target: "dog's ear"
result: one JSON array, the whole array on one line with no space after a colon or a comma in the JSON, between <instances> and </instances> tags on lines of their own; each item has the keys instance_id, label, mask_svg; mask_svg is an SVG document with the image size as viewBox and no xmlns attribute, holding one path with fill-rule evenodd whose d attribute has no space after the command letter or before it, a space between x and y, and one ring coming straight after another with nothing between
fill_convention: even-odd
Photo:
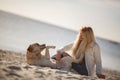
<instances>
[{"instance_id":1,"label":"dog's ear","mask_svg":"<svg viewBox=\"0 0 120 80\"><path fill-rule=\"evenodd\" d=\"M34 45L40 46L40 44L38 43L34 43Z\"/></svg>"},{"instance_id":2,"label":"dog's ear","mask_svg":"<svg viewBox=\"0 0 120 80\"><path fill-rule=\"evenodd\" d=\"M27 51L32 52L33 52L33 48L32 45L30 45L27 50Z\"/></svg>"}]
</instances>

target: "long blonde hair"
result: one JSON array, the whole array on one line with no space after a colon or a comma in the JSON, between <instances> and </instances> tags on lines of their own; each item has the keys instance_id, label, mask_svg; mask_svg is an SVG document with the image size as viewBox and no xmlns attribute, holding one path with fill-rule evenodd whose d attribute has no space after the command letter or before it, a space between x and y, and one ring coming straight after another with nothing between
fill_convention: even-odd
<instances>
[{"instance_id":1,"label":"long blonde hair","mask_svg":"<svg viewBox=\"0 0 120 80\"><path fill-rule=\"evenodd\" d=\"M93 31L91 27L85 27L87 26L83 27L82 28L78 34L75 42L73 46L73 50L72 57L76 59L80 58L79 62L82 62L82 60L84 56L85 52L87 49L88 47L89 49L89 44L94 41L95 41L95 39ZM81 40L80 34L81 36L81 32L84 36L84 38L85 39ZM79 55L78 56L78 54L79 54Z\"/></svg>"}]
</instances>

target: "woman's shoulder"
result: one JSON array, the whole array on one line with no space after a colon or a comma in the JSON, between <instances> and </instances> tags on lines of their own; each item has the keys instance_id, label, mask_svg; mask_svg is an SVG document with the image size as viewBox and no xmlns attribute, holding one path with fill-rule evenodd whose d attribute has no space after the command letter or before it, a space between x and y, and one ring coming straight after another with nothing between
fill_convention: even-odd
<instances>
[{"instance_id":1,"label":"woman's shoulder","mask_svg":"<svg viewBox=\"0 0 120 80\"><path fill-rule=\"evenodd\" d=\"M94 41L95 42L91 42L90 45L92 47L99 47L99 44L98 43Z\"/></svg>"}]
</instances>

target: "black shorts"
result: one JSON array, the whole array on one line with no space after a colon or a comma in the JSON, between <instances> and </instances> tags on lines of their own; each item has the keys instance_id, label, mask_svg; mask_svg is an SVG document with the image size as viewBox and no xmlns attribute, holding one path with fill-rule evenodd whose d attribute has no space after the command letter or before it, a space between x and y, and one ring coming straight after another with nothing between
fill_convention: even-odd
<instances>
[{"instance_id":1,"label":"black shorts","mask_svg":"<svg viewBox=\"0 0 120 80\"><path fill-rule=\"evenodd\" d=\"M82 75L88 75L88 72L85 64L80 64L72 62L72 68L77 72Z\"/></svg>"}]
</instances>

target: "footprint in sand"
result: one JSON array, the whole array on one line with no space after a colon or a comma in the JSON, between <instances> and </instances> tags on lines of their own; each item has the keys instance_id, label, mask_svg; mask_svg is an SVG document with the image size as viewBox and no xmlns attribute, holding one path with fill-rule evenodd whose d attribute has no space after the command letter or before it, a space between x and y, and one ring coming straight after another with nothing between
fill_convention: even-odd
<instances>
[{"instance_id":1,"label":"footprint in sand","mask_svg":"<svg viewBox=\"0 0 120 80\"><path fill-rule=\"evenodd\" d=\"M32 69L32 67L28 66L24 66L23 68L27 70L30 69Z\"/></svg>"},{"instance_id":2,"label":"footprint in sand","mask_svg":"<svg viewBox=\"0 0 120 80\"><path fill-rule=\"evenodd\" d=\"M38 78L44 78L46 74L44 72L40 71L35 71L36 78L40 77Z\"/></svg>"},{"instance_id":3,"label":"footprint in sand","mask_svg":"<svg viewBox=\"0 0 120 80\"><path fill-rule=\"evenodd\" d=\"M14 76L19 77L19 78L23 76L16 74L15 72L11 72L5 75L9 77L10 75L11 77Z\"/></svg>"},{"instance_id":4,"label":"footprint in sand","mask_svg":"<svg viewBox=\"0 0 120 80\"><path fill-rule=\"evenodd\" d=\"M22 69L18 66L10 66L6 67L12 70L20 70Z\"/></svg>"}]
</instances>

